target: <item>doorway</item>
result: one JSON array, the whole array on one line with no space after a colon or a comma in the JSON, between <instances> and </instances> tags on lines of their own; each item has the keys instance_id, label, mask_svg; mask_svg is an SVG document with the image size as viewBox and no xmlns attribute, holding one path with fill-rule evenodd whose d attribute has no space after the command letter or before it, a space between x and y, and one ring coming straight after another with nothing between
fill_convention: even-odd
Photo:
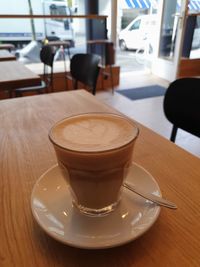
<instances>
[{"instance_id":1,"label":"doorway","mask_svg":"<svg viewBox=\"0 0 200 267\"><path fill-rule=\"evenodd\" d=\"M129 1L125 0L118 0L118 18L116 30L117 32L117 41L116 48L117 46L116 60L120 67L121 73L132 72L149 73L151 69L151 66L154 55L154 39L152 33L156 34L157 29L156 27L157 7L158 9L157 0L153 1L147 1L133 0Z\"/></svg>"},{"instance_id":2,"label":"doorway","mask_svg":"<svg viewBox=\"0 0 200 267\"><path fill-rule=\"evenodd\" d=\"M170 82L178 78L188 76L194 76L200 74L199 68L200 70L200 34L199 36L200 29L198 12L200 11L200 1L188 0L161 0L159 9L160 17L160 32L157 49L157 56L154 61L152 67L152 73L160 77L165 79ZM194 60L194 54L196 58Z\"/></svg>"},{"instance_id":3,"label":"doorway","mask_svg":"<svg viewBox=\"0 0 200 267\"><path fill-rule=\"evenodd\" d=\"M108 19L116 15L111 9L113 1L117 4L117 22L114 28L110 26L113 24L108 21L108 38L112 38L112 31L116 31L117 40L116 41L116 63L120 65L121 73L128 72L132 72L133 74L137 71L148 72L153 74L168 81L171 81L180 76L180 66L185 66L185 58L183 58L182 49L184 47L186 38L188 40L188 34L187 32L184 38L185 31L188 21L188 16L195 16L199 17L195 26L195 31L192 42L192 46L196 46L195 50L190 53L189 58L189 63L186 61L189 65L195 52L194 64L200 69L200 63L199 56L196 56L196 52L200 51L200 44L198 47L194 44L200 42L199 37L200 27L200 12L200 1L198 0L148 0L115 0L107 1L102 0L99 4L103 6L104 2L104 8L100 9L101 14L108 15ZM128 47L127 43L120 36L121 32L135 19L142 15L156 15L157 19L155 28L151 28L149 36L145 33L143 36L144 46L139 49L136 47ZM136 31L140 24L136 22L133 28L127 29L128 34L130 34L131 30ZM149 41L146 37L150 37L151 41ZM152 36L153 32L154 39Z\"/></svg>"},{"instance_id":4,"label":"doorway","mask_svg":"<svg viewBox=\"0 0 200 267\"><path fill-rule=\"evenodd\" d=\"M187 0L173 0L175 1L167 0L161 0L159 8L160 18L160 32L157 49L157 56L154 61L152 67L152 72L156 75L165 79L169 81L173 81L177 76L179 64L182 53L182 48L184 35L185 23Z\"/></svg>"}]
</instances>

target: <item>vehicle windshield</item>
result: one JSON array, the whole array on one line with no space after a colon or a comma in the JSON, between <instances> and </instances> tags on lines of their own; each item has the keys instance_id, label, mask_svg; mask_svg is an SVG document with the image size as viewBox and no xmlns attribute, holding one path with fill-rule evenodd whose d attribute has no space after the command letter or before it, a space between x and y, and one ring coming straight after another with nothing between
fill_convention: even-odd
<instances>
[{"instance_id":1,"label":"vehicle windshield","mask_svg":"<svg viewBox=\"0 0 200 267\"><path fill-rule=\"evenodd\" d=\"M139 29L141 22L141 20L138 20L134 23L133 24L130 28L129 30L131 31L137 29Z\"/></svg>"},{"instance_id":2,"label":"vehicle windshield","mask_svg":"<svg viewBox=\"0 0 200 267\"><path fill-rule=\"evenodd\" d=\"M70 13L70 9L68 8L64 5L57 5L53 4L49 6L50 10L50 15L62 15L60 16L65 15L71 15ZM63 21L63 19L61 18L54 18L54 20L59 21Z\"/></svg>"}]
</instances>

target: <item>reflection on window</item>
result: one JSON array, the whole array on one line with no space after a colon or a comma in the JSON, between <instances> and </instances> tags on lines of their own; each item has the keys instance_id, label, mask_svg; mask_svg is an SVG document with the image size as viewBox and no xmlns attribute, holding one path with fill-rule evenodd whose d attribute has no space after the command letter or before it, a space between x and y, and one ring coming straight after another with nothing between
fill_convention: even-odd
<instances>
[{"instance_id":1,"label":"reflection on window","mask_svg":"<svg viewBox=\"0 0 200 267\"><path fill-rule=\"evenodd\" d=\"M200 0L190 0L188 3L188 10L189 14L196 13L200 12Z\"/></svg>"},{"instance_id":2,"label":"reflection on window","mask_svg":"<svg viewBox=\"0 0 200 267\"><path fill-rule=\"evenodd\" d=\"M178 27L181 4L181 0L174 1L166 0L164 6L164 12L162 24L162 28L160 42L159 56L167 58L172 60L174 56L174 51L177 32ZM187 16L186 21L183 43L182 57L191 58L200 58L200 18L197 14L200 10L200 0L190 0L188 3L188 12L190 15L193 14L192 16Z\"/></svg>"},{"instance_id":3,"label":"reflection on window","mask_svg":"<svg viewBox=\"0 0 200 267\"><path fill-rule=\"evenodd\" d=\"M192 44L188 44L190 45L190 50L188 52L188 57L193 58L200 58L200 16L196 16L192 18L195 20L194 31L191 26L190 29L190 31L192 35ZM187 32L186 31L185 38L183 38L187 40L188 36Z\"/></svg>"},{"instance_id":4,"label":"reflection on window","mask_svg":"<svg viewBox=\"0 0 200 267\"><path fill-rule=\"evenodd\" d=\"M183 54L184 57L193 58L193 59L198 58L200 58L200 16L198 16L198 13L200 13L200 0L190 0L188 3L188 12L190 15L193 14L193 15L193 16L188 16L186 22L186 29L184 37ZM195 17L194 14L196 14L196 16Z\"/></svg>"},{"instance_id":5,"label":"reflection on window","mask_svg":"<svg viewBox=\"0 0 200 267\"><path fill-rule=\"evenodd\" d=\"M160 45L159 54L160 57L164 57L166 58L173 59L174 55L174 51L176 36L177 27L178 23L178 16L176 16L179 7L177 1L172 1L174 2L167 0L169 1L165 1L163 12L164 12L163 17L161 29Z\"/></svg>"}]
</instances>

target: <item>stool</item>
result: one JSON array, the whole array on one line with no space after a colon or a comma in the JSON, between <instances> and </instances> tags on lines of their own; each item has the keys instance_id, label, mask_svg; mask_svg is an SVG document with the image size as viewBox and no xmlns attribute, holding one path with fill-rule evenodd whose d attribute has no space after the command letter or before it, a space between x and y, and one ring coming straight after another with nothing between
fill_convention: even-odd
<instances>
[{"instance_id":1,"label":"stool","mask_svg":"<svg viewBox=\"0 0 200 267\"><path fill-rule=\"evenodd\" d=\"M115 63L115 54L114 43L108 40L104 39L102 40L88 40L87 42L87 46L88 52L95 53L96 53L96 49L100 49L99 53L101 54L102 61L101 63L103 67L109 66L109 72L108 74L105 70L103 73L103 77L111 76L110 77L111 83L112 93L114 93L114 88L113 83L114 85L113 78L112 65L116 64Z\"/></svg>"},{"instance_id":2,"label":"stool","mask_svg":"<svg viewBox=\"0 0 200 267\"><path fill-rule=\"evenodd\" d=\"M47 44L47 45L55 47L56 50L56 54L60 52L61 52L62 56L63 56L64 68L65 78L66 78L67 74L66 61L65 53L65 49L67 49L67 50L69 61L71 60L70 51L70 42L66 41L49 41ZM64 80L66 81L66 90L68 90L68 86L67 79ZM55 57L56 59L56 56Z\"/></svg>"}]
</instances>

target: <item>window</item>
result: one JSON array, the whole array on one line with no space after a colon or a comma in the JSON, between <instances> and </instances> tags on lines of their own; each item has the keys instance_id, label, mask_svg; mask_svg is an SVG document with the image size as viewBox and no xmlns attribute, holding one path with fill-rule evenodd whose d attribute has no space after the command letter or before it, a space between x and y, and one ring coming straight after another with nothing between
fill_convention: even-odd
<instances>
[{"instance_id":1,"label":"window","mask_svg":"<svg viewBox=\"0 0 200 267\"><path fill-rule=\"evenodd\" d=\"M65 7L67 6L58 6L54 4L53 4L49 6L50 11L50 15L71 15L70 12L70 10ZM62 18L52 18L52 20L60 21L64 21L63 20Z\"/></svg>"},{"instance_id":2,"label":"window","mask_svg":"<svg viewBox=\"0 0 200 267\"><path fill-rule=\"evenodd\" d=\"M140 28L141 20L138 20L130 27L129 31L130 29L130 31L135 30Z\"/></svg>"}]
</instances>

